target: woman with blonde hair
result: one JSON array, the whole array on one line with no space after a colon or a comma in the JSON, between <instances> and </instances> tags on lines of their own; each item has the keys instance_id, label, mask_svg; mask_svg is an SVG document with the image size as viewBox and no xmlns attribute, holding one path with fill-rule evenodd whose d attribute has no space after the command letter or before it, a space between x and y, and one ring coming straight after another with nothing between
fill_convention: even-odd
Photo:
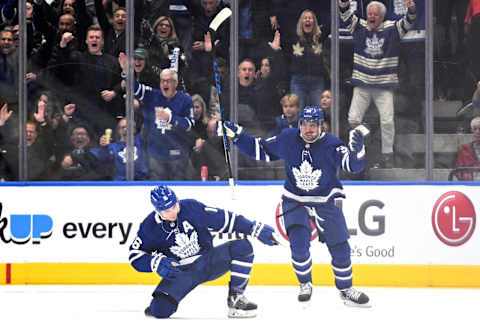
<instances>
[{"instance_id":1,"label":"woman with blonde hair","mask_svg":"<svg viewBox=\"0 0 480 331\"><path fill-rule=\"evenodd\" d=\"M143 48L148 49L149 60L152 70L159 75L163 69L170 68L176 70L179 75L179 86L181 90L185 90L185 77L187 69L187 65L186 58L182 49L180 41L177 35L173 21L169 16L161 16L156 19L151 27L144 28L143 34L144 40ZM177 64L172 67L172 60L174 51L177 47L179 49L178 60Z\"/></svg>"},{"instance_id":2,"label":"woman with blonde hair","mask_svg":"<svg viewBox=\"0 0 480 331\"><path fill-rule=\"evenodd\" d=\"M299 98L299 104L301 110L307 105L316 105L329 79L328 59L329 57L323 46L323 43L326 37L322 32L319 25L315 13L311 10L307 9L302 12L298 21L296 30L297 40L293 44L290 54L291 60L291 69L292 75L290 83L290 92L296 94Z\"/></svg>"}]
</instances>

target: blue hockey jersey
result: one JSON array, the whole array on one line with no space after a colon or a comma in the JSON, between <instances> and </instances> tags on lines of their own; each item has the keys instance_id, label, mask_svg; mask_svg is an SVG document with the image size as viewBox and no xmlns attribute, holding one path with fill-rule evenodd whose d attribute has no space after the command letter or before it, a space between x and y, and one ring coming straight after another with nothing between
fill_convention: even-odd
<instances>
[{"instance_id":1,"label":"blue hockey jersey","mask_svg":"<svg viewBox=\"0 0 480 331\"><path fill-rule=\"evenodd\" d=\"M182 92L178 91L174 97L170 100L164 97L161 91L139 83L135 79L134 96L142 103L141 107L144 120L144 128L146 135L147 143L147 150L150 157L162 160L171 160L180 159L188 156L190 152L190 139L187 133L192 127L194 123L193 104L191 97ZM156 119L156 111L160 109L165 109L170 111L172 115L170 122Z\"/></svg>"},{"instance_id":2,"label":"blue hockey jersey","mask_svg":"<svg viewBox=\"0 0 480 331\"><path fill-rule=\"evenodd\" d=\"M142 272L153 272L152 263L156 255L161 254L177 260L182 264L190 263L213 247L213 237L211 232L224 233L231 233L236 232L250 234L254 223L244 217L222 209L209 207L196 200L190 199L179 200L180 209L176 222L163 221L157 212L150 213L140 225L137 235L130 247L129 254L129 261L136 270Z\"/></svg>"},{"instance_id":3,"label":"blue hockey jersey","mask_svg":"<svg viewBox=\"0 0 480 331\"><path fill-rule=\"evenodd\" d=\"M382 22L378 28L371 30L368 26L366 20L359 18L349 10L349 2L344 3L340 3L340 18L347 24L347 28L353 35L354 47L354 63L352 75L352 85L376 88L392 89L397 87L399 82L398 77L398 73L400 46L400 40L413 26L416 15L409 13L400 19L395 21L387 20Z\"/></svg>"},{"instance_id":4,"label":"blue hockey jersey","mask_svg":"<svg viewBox=\"0 0 480 331\"><path fill-rule=\"evenodd\" d=\"M90 152L95 155L95 156L100 163L105 165L109 165L113 163L114 167L113 180L118 181L122 181L126 180L126 143L122 141L116 141L104 147L90 149ZM143 180L147 179L148 173L147 163L143 143L140 135L135 135L134 156L134 162L135 180Z\"/></svg>"},{"instance_id":5,"label":"blue hockey jersey","mask_svg":"<svg viewBox=\"0 0 480 331\"><path fill-rule=\"evenodd\" d=\"M401 42L424 41L425 37L425 0L415 0L416 8L416 19L412 29L403 36ZM400 19L407 14L407 10L405 4L405 0L388 0L382 2L386 5L387 11L385 19L394 21ZM366 7L371 0L351 0L349 11L360 19L367 19ZM344 21L340 18L339 23L339 34L341 40L352 40L353 38Z\"/></svg>"},{"instance_id":6,"label":"blue hockey jersey","mask_svg":"<svg viewBox=\"0 0 480 331\"><path fill-rule=\"evenodd\" d=\"M342 185L338 177L338 172L341 167L345 171L354 173L362 171L365 166L365 157L360 159L346 147L340 139L327 133L322 133L321 137L313 143L307 143L300 137L300 129L289 128L282 131L279 135L266 139L252 137L242 131L236 143L240 150L255 160L262 160L267 162L281 159L285 161L286 176L283 195L300 202L314 202L323 203L335 198L345 197Z\"/></svg>"}]
</instances>

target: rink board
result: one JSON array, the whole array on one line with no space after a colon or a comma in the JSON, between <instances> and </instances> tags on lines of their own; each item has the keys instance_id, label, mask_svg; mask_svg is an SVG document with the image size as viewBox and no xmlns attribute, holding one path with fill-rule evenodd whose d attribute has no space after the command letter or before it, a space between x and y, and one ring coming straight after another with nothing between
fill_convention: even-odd
<instances>
[{"instance_id":1,"label":"rink board","mask_svg":"<svg viewBox=\"0 0 480 331\"><path fill-rule=\"evenodd\" d=\"M8 264L0 264L0 276L2 280L0 284L10 284L14 285L29 284L62 284L66 285L75 284L83 285L100 284L157 284L161 278L157 275L152 273L139 274L129 264L123 263L16 263L10 265L9 275L7 272ZM359 264L354 266L354 285L361 286L416 287L454 287L475 288L480 287L480 266L434 265L369 265ZM294 285L298 283L290 265L286 264L255 264L249 281L249 285L270 285L274 286L289 285ZM334 284L334 280L330 265L323 265L315 264L312 269L314 285L330 286ZM220 278L205 285L227 285L230 277L226 274Z\"/></svg>"},{"instance_id":2,"label":"rink board","mask_svg":"<svg viewBox=\"0 0 480 331\"><path fill-rule=\"evenodd\" d=\"M153 274L139 274L128 265L128 247L135 237L139 224L151 211L149 193L154 183L135 183L124 185L90 183L63 185L43 184L0 185L0 202L2 206L0 218L0 284L155 284L160 278ZM338 202L344 213L351 236L349 241L354 269L354 283L361 286L462 287L480 287L480 234L476 228L480 197L480 186L475 183L391 183L349 182L345 184L346 199ZM236 186L236 199L232 201L230 188L224 183L202 185L176 182L170 184L180 198L195 198L211 206L230 209L251 219L262 221L278 228L275 212L283 190L281 183L242 183ZM250 284L259 285L296 285L296 279L290 264L290 253L288 247L269 247L254 241L255 263ZM314 284L331 286L333 279L327 248L315 239L316 233L312 231L313 238L311 251L314 264L313 272ZM216 237L215 243L231 240L228 236ZM228 275L210 284L226 284Z\"/></svg>"}]
</instances>

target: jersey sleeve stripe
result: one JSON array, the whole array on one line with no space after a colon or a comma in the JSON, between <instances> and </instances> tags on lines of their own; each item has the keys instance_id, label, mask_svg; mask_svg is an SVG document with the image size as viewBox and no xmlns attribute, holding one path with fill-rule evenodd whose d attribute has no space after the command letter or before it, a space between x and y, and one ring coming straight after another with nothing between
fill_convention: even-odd
<instances>
[{"instance_id":1,"label":"jersey sleeve stripe","mask_svg":"<svg viewBox=\"0 0 480 331\"><path fill-rule=\"evenodd\" d=\"M228 217L228 212L226 209L224 212L224 218L225 220L223 226L217 231L220 233L224 232L225 228L227 227L229 222Z\"/></svg>"},{"instance_id":2,"label":"jersey sleeve stripe","mask_svg":"<svg viewBox=\"0 0 480 331\"><path fill-rule=\"evenodd\" d=\"M233 212L232 215L232 216L230 220L230 224L228 232L231 233L233 232L234 225L235 225L236 216Z\"/></svg>"},{"instance_id":3,"label":"jersey sleeve stripe","mask_svg":"<svg viewBox=\"0 0 480 331\"><path fill-rule=\"evenodd\" d=\"M146 254L144 251L138 250L132 250L130 251L129 262L132 263L143 256L143 255L147 255Z\"/></svg>"}]
</instances>

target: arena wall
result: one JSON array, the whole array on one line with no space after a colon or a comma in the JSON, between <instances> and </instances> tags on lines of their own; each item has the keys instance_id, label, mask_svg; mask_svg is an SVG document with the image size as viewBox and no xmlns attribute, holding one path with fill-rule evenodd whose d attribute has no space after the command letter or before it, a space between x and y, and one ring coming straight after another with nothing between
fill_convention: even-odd
<instances>
[{"instance_id":1,"label":"arena wall","mask_svg":"<svg viewBox=\"0 0 480 331\"><path fill-rule=\"evenodd\" d=\"M152 210L149 200L150 189L157 183L143 182L119 185L111 183L33 183L13 184L3 183L0 187L0 284L156 284L160 278L155 274L140 274L128 265L128 248L136 233L139 224ZM354 264L354 285L363 286L434 287L480 287L480 234L476 227L476 215L479 211L480 185L473 183L423 183L345 182L346 199L336 202L343 209L351 236L350 241L352 260ZM231 189L224 183L168 182L180 198L195 198L211 206L230 209L249 218L270 224L282 232L281 221L276 219L275 214L283 189L280 182L241 182L236 185L235 200L231 199ZM287 239L284 246L270 247L254 241L255 256L250 285L297 285L291 264ZM326 247L318 241L316 231L312 230L313 281L317 285L333 285L333 275ZM209 284L214 285L228 284L228 274ZM216 243L236 237L223 235L215 238Z\"/></svg>"}]
</instances>

